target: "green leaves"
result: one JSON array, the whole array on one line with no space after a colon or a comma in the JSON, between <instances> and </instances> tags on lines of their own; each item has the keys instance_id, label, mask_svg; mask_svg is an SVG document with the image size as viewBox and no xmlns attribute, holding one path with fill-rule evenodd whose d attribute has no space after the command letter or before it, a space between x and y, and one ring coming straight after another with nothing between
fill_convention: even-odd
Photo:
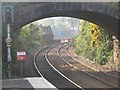
<instances>
[{"instance_id":1,"label":"green leaves","mask_svg":"<svg viewBox=\"0 0 120 90\"><path fill-rule=\"evenodd\" d=\"M36 45L41 45L39 46L43 45L44 41L43 43L43 38L44 32L43 34L42 26L36 23L33 23L29 24L21 28L21 31L19 37L19 41L22 43L26 50L29 50L30 48L35 46Z\"/></svg>"},{"instance_id":2,"label":"green leaves","mask_svg":"<svg viewBox=\"0 0 120 90\"><path fill-rule=\"evenodd\" d=\"M86 21L82 21L81 24L80 28L80 32L78 36L74 38L75 53L76 53L81 56L86 57L93 61L95 61L100 64L103 65L107 63L109 59L110 61L113 57L113 50L111 38L112 38L105 30L100 27L101 28L97 27L97 28L101 30L100 32L101 37L98 37L97 42L99 42L98 47L93 46L93 47L90 46L91 40L91 34L88 29L88 28L90 25L90 23ZM92 25L95 26L97 25ZM92 28L94 28L93 26Z\"/></svg>"}]
</instances>

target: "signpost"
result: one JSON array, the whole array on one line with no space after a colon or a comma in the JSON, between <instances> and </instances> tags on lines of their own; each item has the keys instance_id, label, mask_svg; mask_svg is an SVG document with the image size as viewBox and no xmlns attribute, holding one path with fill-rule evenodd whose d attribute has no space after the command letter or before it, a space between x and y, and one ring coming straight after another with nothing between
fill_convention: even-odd
<instances>
[{"instance_id":1,"label":"signpost","mask_svg":"<svg viewBox=\"0 0 120 90\"><path fill-rule=\"evenodd\" d=\"M24 61L26 60L26 52L24 51L18 51L17 54L17 60Z\"/></svg>"},{"instance_id":2,"label":"signpost","mask_svg":"<svg viewBox=\"0 0 120 90\"><path fill-rule=\"evenodd\" d=\"M22 69L23 65L22 67L22 62L26 60L26 52L24 51L18 51L16 55L16 59L21 62L21 79L23 75L23 67Z\"/></svg>"}]
</instances>

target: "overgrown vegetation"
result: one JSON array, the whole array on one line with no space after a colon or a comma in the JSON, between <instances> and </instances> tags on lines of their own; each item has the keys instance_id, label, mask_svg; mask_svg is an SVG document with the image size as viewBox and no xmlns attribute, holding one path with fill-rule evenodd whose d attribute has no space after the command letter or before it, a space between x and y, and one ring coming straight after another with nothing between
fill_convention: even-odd
<instances>
[{"instance_id":1,"label":"overgrown vegetation","mask_svg":"<svg viewBox=\"0 0 120 90\"><path fill-rule=\"evenodd\" d=\"M108 61L111 62L113 61L113 51L112 38L111 40L112 36L102 28L92 23L86 21L82 21L81 23L79 32L80 32L78 36L74 38L74 41L75 53L81 56L85 57L102 65L105 65Z\"/></svg>"},{"instance_id":2,"label":"overgrown vegetation","mask_svg":"<svg viewBox=\"0 0 120 90\"><path fill-rule=\"evenodd\" d=\"M11 34L12 40L11 47L12 63L12 68L13 68L12 72L14 72L14 68L16 68L13 66L17 63L16 58L16 52L21 50L25 50L27 53L27 55L29 55L29 51L30 52L32 48L39 47L37 46L42 47L44 44L44 39L43 41L44 33L42 27L42 25L40 25L37 23L32 23L30 24L29 24L23 27L19 30L13 31L15 32ZM7 73L8 75L7 68L8 70L7 65L8 67L7 62L7 57L6 59L7 55L7 51L6 53L7 49L5 41L4 43L3 43L5 47L3 47L3 54L4 52L3 61L3 67L2 65L3 71L2 70L3 74L3 78L7 78L8 77ZM12 73L14 74L16 73Z\"/></svg>"},{"instance_id":3,"label":"overgrown vegetation","mask_svg":"<svg viewBox=\"0 0 120 90\"><path fill-rule=\"evenodd\" d=\"M77 18L64 17L66 18L62 17L55 17L57 18L52 18L44 20L37 21L33 23L27 25L23 27L19 30L16 30L12 32L12 29L11 32L12 43L11 47L12 61L12 71L14 75L14 69L13 71L14 67L16 69L17 64L18 66L16 59L16 52L21 50L25 50L27 53L28 56L29 54L29 52L33 50L30 49L34 49L36 47L41 47L48 44L53 42L52 41L52 36L50 39L48 35L47 39L46 36L43 30L44 29L45 31L45 28L50 26L51 27L46 29L48 29L52 28L53 32L54 35L55 33L54 37L58 37L61 38L59 37L61 34L61 37L70 37L74 34L71 34L67 32L67 36L64 32L71 30L71 32L75 32L73 31L74 29L77 33L78 31L79 20L75 19ZM8 67L7 63L8 65L7 56L7 49L5 40L6 38L6 34L7 28L6 30L6 25L2 27L4 27L3 34L3 49L2 47L4 55L3 56L3 60L2 65L3 63L2 70L3 78L7 78L8 72L7 72ZM46 43L46 41L50 41L47 44ZM40 23L42 24L38 24L38 22ZM55 43L55 41L54 41L53 43ZM62 34L61 32L62 30ZM57 39L56 41L57 42Z\"/></svg>"}]
</instances>

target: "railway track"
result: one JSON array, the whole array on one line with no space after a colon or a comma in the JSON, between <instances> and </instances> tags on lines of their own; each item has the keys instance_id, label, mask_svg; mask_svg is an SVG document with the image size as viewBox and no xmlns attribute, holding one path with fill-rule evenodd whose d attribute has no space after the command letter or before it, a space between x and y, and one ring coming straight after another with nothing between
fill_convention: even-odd
<instances>
[{"instance_id":1,"label":"railway track","mask_svg":"<svg viewBox=\"0 0 120 90\"><path fill-rule=\"evenodd\" d=\"M53 45L50 46L46 47L38 51L34 56L34 65L36 69L40 76L46 79L51 83L57 88L61 90L66 90L67 88L70 89L74 90L72 89L77 90L82 90L82 88L77 86L69 81L67 80L69 79L67 79L62 75L55 70L54 71L53 67L50 67L52 66L48 63L46 55L48 54L46 54L48 50L49 49L53 48L53 46L55 47L55 45Z\"/></svg>"},{"instance_id":2,"label":"railway track","mask_svg":"<svg viewBox=\"0 0 120 90\"><path fill-rule=\"evenodd\" d=\"M76 68L72 67L72 65L65 64L67 63L65 62L58 56L57 52L58 48L54 48L48 51L48 58L50 63L58 70L60 71L58 72L61 72L66 76L76 83L77 84L81 86L86 89L87 88L112 88L114 87L110 85L99 81L99 80L96 79L87 74L84 73ZM92 82L96 82L98 83L90 83ZM54 57L51 56L54 55ZM91 82L89 82L90 80Z\"/></svg>"},{"instance_id":3,"label":"railway track","mask_svg":"<svg viewBox=\"0 0 120 90\"><path fill-rule=\"evenodd\" d=\"M119 77L120 72L119 71L115 71L109 72L111 71L105 72L104 72L100 70L98 70L99 72L101 72L108 75L109 76L111 76L111 78L118 78L116 79L120 80L120 75ZM68 49L70 46L69 44L65 50L66 54L74 60L78 62L79 64L80 62L80 61L69 54ZM88 68L92 69L91 68L87 66ZM96 71L97 71L93 69L91 70ZM85 66L85 65L84 64L84 66ZM118 82L117 81L117 83L118 83Z\"/></svg>"},{"instance_id":4,"label":"railway track","mask_svg":"<svg viewBox=\"0 0 120 90\"><path fill-rule=\"evenodd\" d=\"M50 46L46 47L41 50L40 50L35 54L34 59L34 63L35 67L39 74L41 76L45 78L55 86L59 89L64 90L64 89L66 90L66 88L74 90L79 89L77 90L81 89L83 90L83 89L87 90L86 89L90 90L88 89L93 88L104 88L110 90L108 89L114 90L112 89L118 90L116 85L114 85L103 80L102 80L95 76L90 73L86 72L88 73L84 72L89 70L91 69L87 68L85 70L84 66L82 66L81 70L79 66L79 68L74 65L75 63L78 64L78 62L69 62L67 58L71 59L69 58L74 59L67 55L65 47L66 46L68 45L66 44L58 47L58 45L54 46ZM64 53L64 55L63 56L60 54L61 52ZM62 57L65 55L66 54L66 57ZM60 50L64 49L63 50L63 51ZM90 83L93 82L95 83Z\"/></svg>"},{"instance_id":5,"label":"railway track","mask_svg":"<svg viewBox=\"0 0 120 90\"><path fill-rule=\"evenodd\" d=\"M108 84L114 87L114 88L118 88L118 82L119 78L117 76L113 75L103 72L99 71L101 72L97 72L81 64L79 60L77 60L69 55L68 50L67 52L68 46L66 45L64 45L60 47L57 52L60 58L69 65L77 69L78 69L83 72L96 79L103 82L104 83Z\"/></svg>"},{"instance_id":6,"label":"railway track","mask_svg":"<svg viewBox=\"0 0 120 90\"><path fill-rule=\"evenodd\" d=\"M88 66L86 66L87 67L93 70L93 71L99 71L102 72L116 78L119 78L120 79L119 74L120 72L119 71L105 72L99 70L97 70L90 68L90 66L89 67ZM74 57L69 54L68 49L70 47L70 45L67 46L67 48L65 48L65 51L68 56L71 57L73 60L77 61L78 63L80 63L80 61ZM84 65L85 66L85 65Z\"/></svg>"}]
</instances>

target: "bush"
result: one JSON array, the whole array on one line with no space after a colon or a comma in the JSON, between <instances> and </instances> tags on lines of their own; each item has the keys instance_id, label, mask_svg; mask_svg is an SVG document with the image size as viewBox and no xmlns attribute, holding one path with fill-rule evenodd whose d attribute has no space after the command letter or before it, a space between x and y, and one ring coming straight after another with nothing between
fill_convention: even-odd
<instances>
[{"instance_id":1,"label":"bush","mask_svg":"<svg viewBox=\"0 0 120 90\"><path fill-rule=\"evenodd\" d=\"M92 23L86 21L82 21L81 24L79 32L79 35L78 36L74 38L74 41L75 53L84 57L88 58L93 61L95 61L100 64L103 65L107 63L109 59L110 60L111 60L113 56L113 50L112 46L111 35L102 28Z\"/></svg>"}]
</instances>

